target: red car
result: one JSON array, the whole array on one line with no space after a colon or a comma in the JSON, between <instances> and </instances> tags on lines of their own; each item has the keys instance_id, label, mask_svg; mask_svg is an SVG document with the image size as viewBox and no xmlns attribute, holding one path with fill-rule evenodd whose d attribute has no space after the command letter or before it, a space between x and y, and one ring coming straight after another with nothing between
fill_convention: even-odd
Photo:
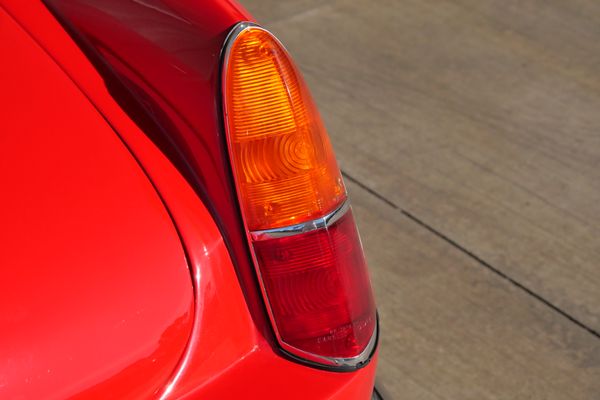
<instances>
[{"instance_id":1,"label":"red car","mask_svg":"<svg viewBox=\"0 0 600 400\"><path fill-rule=\"evenodd\" d=\"M368 272L344 184L326 133L302 76L281 43L234 1L166 0L0 0L0 182L1 186L0 313L0 399L116 398L121 399L379 399L374 387L379 327Z\"/></svg>"}]
</instances>

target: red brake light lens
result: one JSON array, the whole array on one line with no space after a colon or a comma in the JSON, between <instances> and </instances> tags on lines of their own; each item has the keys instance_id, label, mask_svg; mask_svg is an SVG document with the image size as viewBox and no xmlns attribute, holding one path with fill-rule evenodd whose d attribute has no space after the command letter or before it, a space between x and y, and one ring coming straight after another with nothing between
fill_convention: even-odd
<instances>
[{"instance_id":1,"label":"red brake light lens","mask_svg":"<svg viewBox=\"0 0 600 400\"><path fill-rule=\"evenodd\" d=\"M377 316L366 263L339 169L325 129L307 87L287 51L267 30L248 24L238 24L231 33L225 48L223 76L223 101L230 156L240 206L270 318L281 348L295 357L315 363L347 369L359 367L367 362L374 350L377 337Z\"/></svg>"},{"instance_id":2,"label":"red brake light lens","mask_svg":"<svg viewBox=\"0 0 600 400\"><path fill-rule=\"evenodd\" d=\"M352 213L349 211L330 227L291 236L255 241L254 248L261 274L281 340L294 347L320 356L349 358L361 353L367 346L372 336L376 322L373 311L375 307L364 257Z\"/></svg>"}]
</instances>

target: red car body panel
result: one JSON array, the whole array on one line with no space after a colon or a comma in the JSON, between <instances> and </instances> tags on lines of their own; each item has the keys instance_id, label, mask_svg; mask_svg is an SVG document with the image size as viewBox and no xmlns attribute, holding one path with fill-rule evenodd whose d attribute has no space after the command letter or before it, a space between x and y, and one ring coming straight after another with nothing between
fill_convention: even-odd
<instances>
[{"instance_id":1,"label":"red car body panel","mask_svg":"<svg viewBox=\"0 0 600 400\"><path fill-rule=\"evenodd\" d=\"M37 61L55 72L51 76L30 66L6 66L16 76L12 88L24 99L31 93L52 98L46 91L53 93L53 108L32 107L33 103L15 102L3 92L0 98L2 111L9 109L16 115L35 115L20 131L38 138L46 153L40 161L63 154L69 163L58 176L45 165L61 188L35 179L28 188L34 205L48 200L41 189L55 190L56 200L45 205L43 216L29 223L27 231L47 232L43 218L53 218L57 230L63 233L52 239L56 249L85 239L65 218L65 205L70 192L64 188L96 194L94 203L79 205L87 207L84 220L122 246L117 258L98 266L106 236L100 235L78 254L88 257L66 267L47 255L48 248L32 246L38 239L13 236L4 228L5 243L13 245L9 254L19 268L30 267L27 278L11 271L2 259L2 282L20 297L1 299L2 316L21 302L23 307L38 307L46 300L25 296L26 278L44 280L46 296L66 299L58 310L43 307L26 322L35 333L44 329L44 321L50 325L38 337L41 344L49 347L54 334L72 328L71 339L80 344L83 356L75 371L60 353L29 365L29 371L43 371L50 361L65 374L48 387L32 381L19 387L9 353L28 348L33 355L32 341L16 326L12 333L0 332L0 397L59 398L75 395L84 398L160 398L368 399L373 389L376 359L358 371L341 374L301 365L280 355L273 341L248 260L241 260L231 237L240 224L233 212L216 213L215 209L235 209L235 202L227 195L228 170L215 161L225 155L206 148L198 150L193 143L211 141L220 147L217 89L219 58L191 57L186 64L204 72L205 83L196 83L192 91L180 86L168 92L168 85L156 76L145 76L147 86L164 85L156 98L168 99L157 104L168 117L159 121L173 128L174 114L188 121L190 152L199 151L205 159L211 152L216 174L196 171L213 204L209 204L195 183L152 132L117 95L106 78L41 3L2 0L5 9L37 43ZM213 21L195 29L204 29L206 45L200 53L221 47L229 25L248 17L236 4L206 2L193 18ZM100 318L111 312L118 316L142 303L150 310L165 310L141 316L139 324L122 334L122 341L98 342L112 326ZM86 167L97 157L104 160L93 170L111 184L123 183L109 213L97 211L108 207L106 189L88 178ZM140 351L141 343L121 345L132 334L164 356L159 366ZM40 168L20 166L24 171L4 168L2 174L19 183L30 179ZM6 45L5 53L16 60L28 45L16 41ZM46 134L51 121L68 126L60 141ZM7 160L17 163L27 149L21 144ZM7 215L11 200L2 198L0 206ZM81 385L72 385L79 374L99 379L80 380ZM70 287L65 286L65 271L78 272L69 277ZM15 258L24 253L32 259L30 264ZM99 140L115 143L111 148L96 145ZM83 110L74 118L72 102ZM132 229L140 235L135 242L130 241ZM168 329L178 317L177 332ZM45 258L44 271L35 260ZM126 295L113 297L114 287ZM104 364L110 354L119 360ZM25 140L2 135L1 140ZM128 79L139 79L139 72L133 72ZM19 128L16 121L5 132ZM7 17L3 17L2 28L9 25ZM90 302L80 301L84 291ZM76 307L78 313L68 313L69 307ZM193 8L193 2L185 2L187 9ZM11 224L16 225L19 217L12 217ZM128 271L139 271L139 275L127 275ZM150 260L155 268L147 273ZM234 269L230 253L237 259ZM135 2L155 5L164 2ZM39 50L46 50L45 62ZM80 178L68 180L68 173ZM29 384L29 391L18 391ZM93 154L84 150L93 146Z\"/></svg>"},{"instance_id":2,"label":"red car body panel","mask_svg":"<svg viewBox=\"0 0 600 400\"><path fill-rule=\"evenodd\" d=\"M233 26L241 20L253 20L238 3L229 0L209 1L185 0L137 0L133 1L111 0L92 1L82 0L47 0L50 9L79 42L80 46L102 76L111 93L130 117L136 122L188 180L215 220L230 251L253 317L265 336L272 335L261 302L261 296L250 260L246 236L237 204L223 132L220 92L220 53L226 37Z\"/></svg>"},{"instance_id":3,"label":"red car body panel","mask_svg":"<svg viewBox=\"0 0 600 400\"><path fill-rule=\"evenodd\" d=\"M0 180L3 190L0 205L1 230L0 277L0 398L59 398L110 394L116 397L149 397L166 383L185 349L191 329L194 297L184 251L172 221L152 185L127 149L77 87L34 41L5 12L0 11L2 38L0 52L11 57L0 65L2 96L2 133L0 137Z\"/></svg>"}]
</instances>

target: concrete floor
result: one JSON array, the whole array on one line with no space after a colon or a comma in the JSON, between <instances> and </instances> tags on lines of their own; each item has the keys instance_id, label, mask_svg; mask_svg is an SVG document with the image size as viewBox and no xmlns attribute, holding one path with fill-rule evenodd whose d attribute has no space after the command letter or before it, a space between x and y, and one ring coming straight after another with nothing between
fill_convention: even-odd
<instances>
[{"instance_id":1,"label":"concrete floor","mask_svg":"<svg viewBox=\"0 0 600 400\"><path fill-rule=\"evenodd\" d=\"M395 399L600 399L600 2L592 0L484 1L242 0L243 4L284 42L303 70L324 117L347 182L372 272L383 330L378 376Z\"/></svg>"}]
</instances>

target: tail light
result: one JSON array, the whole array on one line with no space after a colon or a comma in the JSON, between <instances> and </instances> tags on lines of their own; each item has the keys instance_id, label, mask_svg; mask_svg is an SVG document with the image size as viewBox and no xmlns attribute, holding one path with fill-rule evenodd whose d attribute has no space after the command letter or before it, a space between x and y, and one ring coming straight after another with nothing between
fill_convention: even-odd
<instances>
[{"instance_id":1,"label":"tail light","mask_svg":"<svg viewBox=\"0 0 600 400\"><path fill-rule=\"evenodd\" d=\"M226 42L222 81L223 99L228 146L238 197L251 250L272 325L281 348L293 357L313 363L345 369L357 368L368 361L375 347L377 338L377 317L367 267L341 175L325 129L306 85L288 53L277 39L263 28L243 22L235 27Z\"/></svg>"}]
</instances>

